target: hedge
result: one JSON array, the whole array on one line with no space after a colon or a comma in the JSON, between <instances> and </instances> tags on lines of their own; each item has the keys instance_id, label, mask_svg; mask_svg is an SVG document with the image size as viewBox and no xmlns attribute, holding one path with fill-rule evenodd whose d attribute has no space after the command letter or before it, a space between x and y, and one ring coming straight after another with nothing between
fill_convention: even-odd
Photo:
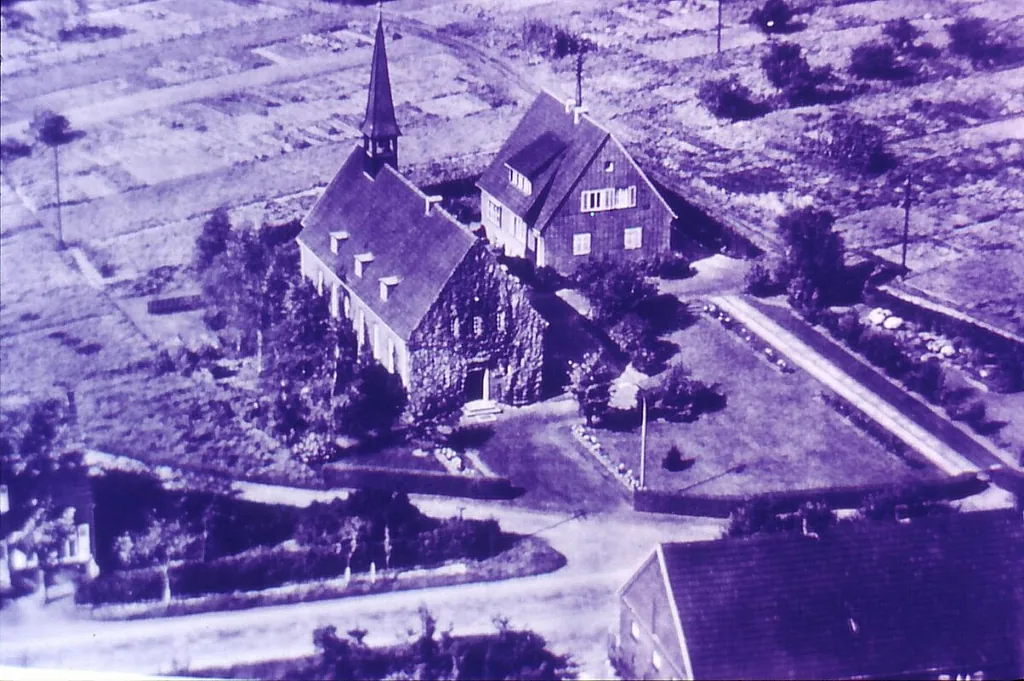
<instances>
[{"instance_id":1,"label":"hedge","mask_svg":"<svg viewBox=\"0 0 1024 681\"><path fill-rule=\"evenodd\" d=\"M329 464L323 467L323 475L329 487L367 488L394 491L485 499L511 499L520 495L521 491L513 486L509 479L501 478L457 476L427 471L398 470L389 468L365 466L358 467L341 464Z\"/></svg>"},{"instance_id":2,"label":"hedge","mask_svg":"<svg viewBox=\"0 0 1024 681\"><path fill-rule=\"evenodd\" d=\"M170 314L198 309L204 307L204 298L200 295L183 295L153 299L147 302L147 311L151 314Z\"/></svg>"},{"instance_id":3,"label":"hedge","mask_svg":"<svg viewBox=\"0 0 1024 681\"><path fill-rule=\"evenodd\" d=\"M640 511L721 518L726 518L739 507L757 500L767 501L779 513L795 512L807 502L821 502L833 509L859 509L869 497L904 489L890 485L863 485L786 491L748 496L715 496L680 494L650 490L634 490L633 495L633 509ZM907 488L926 501L961 499L985 490L987 484L979 480L974 473L964 473L950 478L919 482Z\"/></svg>"}]
</instances>

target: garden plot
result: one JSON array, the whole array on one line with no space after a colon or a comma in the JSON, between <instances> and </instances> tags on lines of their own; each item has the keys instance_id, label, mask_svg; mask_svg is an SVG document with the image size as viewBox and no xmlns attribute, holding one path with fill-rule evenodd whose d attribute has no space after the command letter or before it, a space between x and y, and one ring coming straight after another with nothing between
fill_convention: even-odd
<instances>
[{"instance_id":1,"label":"garden plot","mask_svg":"<svg viewBox=\"0 0 1024 681\"><path fill-rule=\"evenodd\" d=\"M702 318L698 323L673 335L672 340L680 345L680 360L701 380L720 383L727 402L723 410L699 416L693 423L648 423L647 460L647 485L655 490L674 491L694 485L693 494L724 495L749 495L775 491L864 484L887 484L939 475L926 464L911 465L895 456L835 412L821 397L824 387L802 372L782 373L714 321ZM595 431L602 446L628 468L639 472L639 428L627 432ZM678 446L688 467L681 472L669 472L662 468L662 459L672 446ZM715 477L741 464L745 469Z\"/></svg>"}]
</instances>

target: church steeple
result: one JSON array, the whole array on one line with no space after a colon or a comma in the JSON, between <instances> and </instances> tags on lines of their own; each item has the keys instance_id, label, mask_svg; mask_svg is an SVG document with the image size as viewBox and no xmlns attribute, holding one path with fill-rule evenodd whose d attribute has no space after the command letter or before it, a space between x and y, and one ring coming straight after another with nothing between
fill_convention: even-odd
<instances>
[{"instance_id":1,"label":"church steeple","mask_svg":"<svg viewBox=\"0 0 1024 681\"><path fill-rule=\"evenodd\" d=\"M374 177L384 164L397 168L398 156L398 138L401 134L396 119L391 89L382 19L379 14L372 59L366 114L360 128L363 135L363 144L366 156L366 172Z\"/></svg>"}]
</instances>

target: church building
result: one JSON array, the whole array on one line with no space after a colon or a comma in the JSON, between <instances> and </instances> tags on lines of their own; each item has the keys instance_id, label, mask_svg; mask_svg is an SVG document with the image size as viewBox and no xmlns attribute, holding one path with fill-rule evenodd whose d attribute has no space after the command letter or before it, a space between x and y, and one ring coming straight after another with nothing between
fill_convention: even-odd
<instances>
[{"instance_id":1,"label":"church building","mask_svg":"<svg viewBox=\"0 0 1024 681\"><path fill-rule=\"evenodd\" d=\"M382 20L377 21L366 115L360 127L362 142L355 145L332 181L304 220L299 237L302 275L315 283L320 294L329 296L333 315L351 320L359 340L385 368L401 377L414 411L421 413L450 408L478 400L520 405L539 399L541 389L543 337L547 324L529 303L524 286L500 265L485 240L477 237L439 205L440 197L426 195L399 172L399 138L402 134L395 116Z\"/></svg>"}]
</instances>

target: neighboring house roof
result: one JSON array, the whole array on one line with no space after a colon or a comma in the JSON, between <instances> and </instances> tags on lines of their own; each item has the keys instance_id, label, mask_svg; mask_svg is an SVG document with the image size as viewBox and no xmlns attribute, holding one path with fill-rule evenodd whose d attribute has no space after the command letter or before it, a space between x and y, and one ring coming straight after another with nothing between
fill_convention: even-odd
<instances>
[{"instance_id":1,"label":"neighboring house roof","mask_svg":"<svg viewBox=\"0 0 1024 681\"><path fill-rule=\"evenodd\" d=\"M549 92L541 92L506 141L491 164L485 169L477 185L536 229L543 232L557 211L570 195L593 160L606 144L615 144L632 163L630 156L608 131L583 113L575 123L572 108L567 111L565 104ZM511 167L530 179L533 186L531 195L525 195L510 183L506 166ZM658 197L662 198L637 166L638 171Z\"/></svg>"},{"instance_id":2,"label":"neighboring house roof","mask_svg":"<svg viewBox=\"0 0 1024 681\"><path fill-rule=\"evenodd\" d=\"M403 339L409 338L478 238L438 206L426 211L426 196L392 167L385 165L374 180L364 173L364 150L356 146L305 220L299 240L333 270L363 302ZM370 252L374 256L361 279L354 274L354 257ZM399 283L390 291L386 301L380 299L380 280L384 277L398 277ZM337 256L331 250L331 232L348 232L348 237L340 243Z\"/></svg>"},{"instance_id":3,"label":"neighboring house roof","mask_svg":"<svg viewBox=\"0 0 1024 681\"><path fill-rule=\"evenodd\" d=\"M1009 665L1019 668L1024 624L1018 616L1024 585L1024 528L1018 512L955 513L948 517L919 519L905 525L862 522L834 527L819 539L798 535L769 535L750 538L663 545L664 565L695 679L893 677L953 669L967 673Z\"/></svg>"},{"instance_id":4,"label":"neighboring house roof","mask_svg":"<svg viewBox=\"0 0 1024 681\"><path fill-rule=\"evenodd\" d=\"M379 16L375 37L371 66L371 72L366 112L360 127L361 133L371 138L396 137L401 135L396 119L392 95L382 20Z\"/></svg>"}]
</instances>

